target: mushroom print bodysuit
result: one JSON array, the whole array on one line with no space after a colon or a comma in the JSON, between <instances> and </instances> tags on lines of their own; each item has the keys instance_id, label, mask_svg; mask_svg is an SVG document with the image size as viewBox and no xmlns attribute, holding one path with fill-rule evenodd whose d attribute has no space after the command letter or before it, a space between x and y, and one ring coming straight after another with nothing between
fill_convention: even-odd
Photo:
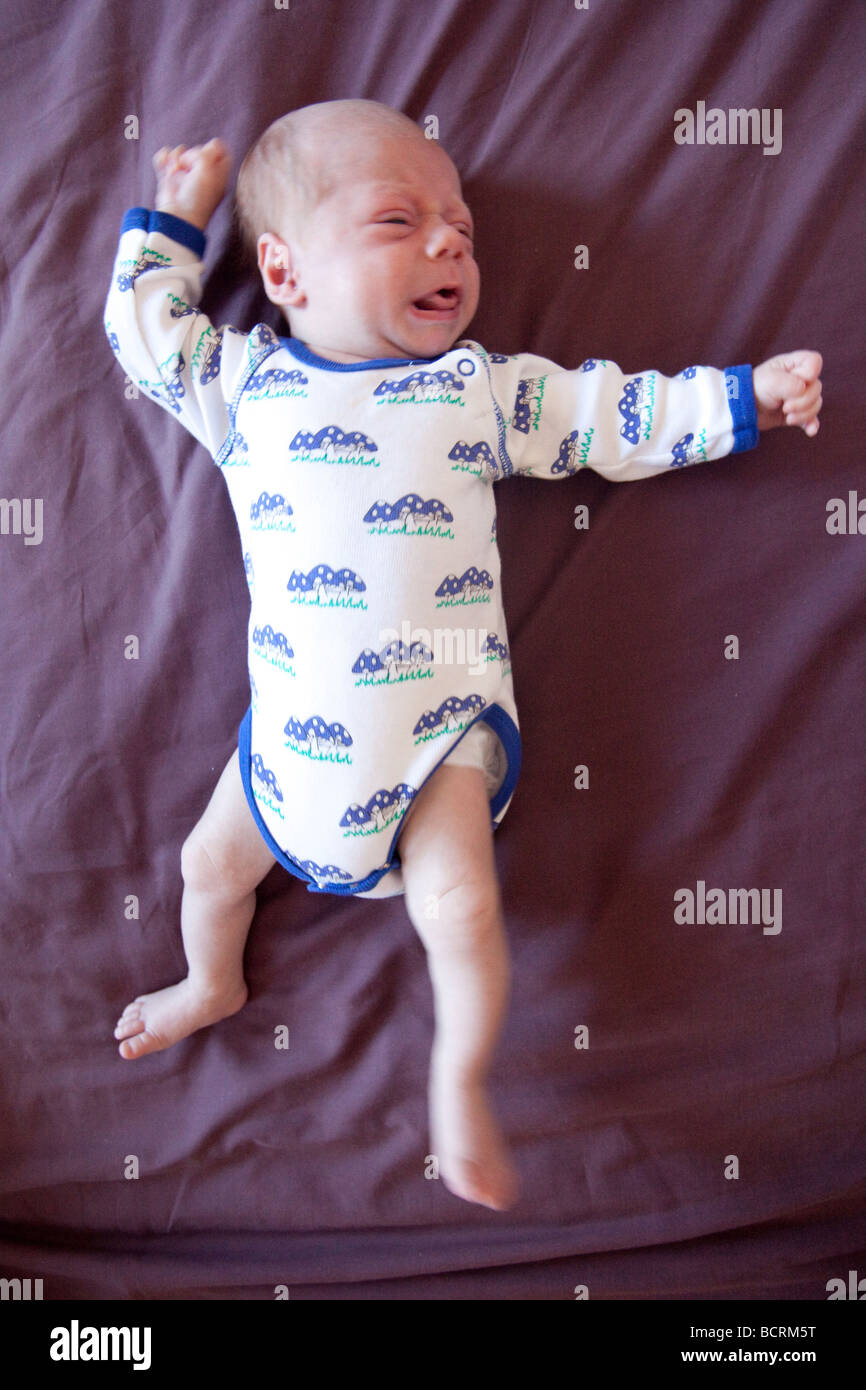
<instances>
[{"instance_id":1,"label":"mushroom print bodysuit","mask_svg":"<svg viewBox=\"0 0 866 1390\"><path fill-rule=\"evenodd\" d=\"M614 481L644 478L753 447L758 436L750 367L690 367L671 379L654 370L626 376L614 363L592 358L573 371L533 354L497 355L466 339L436 359L333 363L260 323L247 335L227 325L216 329L198 308L205 236L175 216L133 207L125 216L104 317L109 342L129 377L203 443L224 475L236 516L251 602L248 643L251 702L238 736L241 774L254 821L278 861L314 891L382 897L402 892L398 837L403 819L430 775L480 720L494 733L503 773L490 798L491 824L500 824L514 791L520 764L520 741L500 580L493 485L515 474L558 480L588 466Z\"/></svg>"}]
</instances>

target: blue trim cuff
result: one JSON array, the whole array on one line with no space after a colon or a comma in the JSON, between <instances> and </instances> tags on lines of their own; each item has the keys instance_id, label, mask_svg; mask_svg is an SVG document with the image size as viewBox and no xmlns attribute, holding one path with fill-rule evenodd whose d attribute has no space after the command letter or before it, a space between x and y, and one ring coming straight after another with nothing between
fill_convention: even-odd
<instances>
[{"instance_id":1,"label":"blue trim cuff","mask_svg":"<svg viewBox=\"0 0 866 1390\"><path fill-rule=\"evenodd\" d=\"M128 230L141 230L148 231L149 211L146 207L140 207L136 206L128 209L123 218L121 226L121 235Z\"/></svg>"},{"instance_id":2,"label":"blue trim cuff","mask_svg":"<svg viewBox=\"0 0 866 1390\"><path fill-rule=\"evenodd\" d=\"M128 230L142 230L146 232L158 232L186 247L196 255L198 259L203 259L206 242L206 234L186 220L169 213L136 206L131 208L125 213L121 226L121 235Z\"/></svg>"},{"instance_id":3,"label":"blue trim cuff","mask_svg":"<svg viewBox=\"0 0 866 1390\"><path fill-rule=\"evenodd\" d=\"M759 439L756 402L754 396L752 367L748 364L724 368L728 404L731 413L734 442L731 453L736 453L755 447Z\"/></svg>"}]
</instances>

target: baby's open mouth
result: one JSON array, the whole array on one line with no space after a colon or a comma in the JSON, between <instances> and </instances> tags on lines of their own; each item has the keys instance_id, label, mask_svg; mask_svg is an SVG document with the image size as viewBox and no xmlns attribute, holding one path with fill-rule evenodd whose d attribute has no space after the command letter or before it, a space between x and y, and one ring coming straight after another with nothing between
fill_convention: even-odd
<instances>
[{"instance_id":1,"label":"baby's open mouth","mask_svg":"<svg viewBox=\"0 0 866 1390\"><path fill-rule=\"evenodd\" d=\"M416 310L431 312L447 311L456 308L459 301L459 295L457 289L452 287L444 287L413 301L413 306Z\"/></svg>"}]
</instances>

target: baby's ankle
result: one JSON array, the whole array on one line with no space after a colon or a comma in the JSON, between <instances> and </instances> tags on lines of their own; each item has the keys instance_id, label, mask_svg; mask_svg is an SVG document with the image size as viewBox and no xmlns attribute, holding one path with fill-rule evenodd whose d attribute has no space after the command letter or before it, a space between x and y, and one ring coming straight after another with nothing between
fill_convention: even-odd
<instances>
[{"instance_id":1,"label":"baby's ankle","mask_svg":"<svg viewBox=\"0 0 866 1390\"><path fill-rule=\"evenodd\" d=\"M186 982L190 989L205 1002L221 1002L229 998L233 999L248 993L246 983L242 975L222 974L215 976L203 972L190 970L186 978Z\"/></svg>"}]
</instances>

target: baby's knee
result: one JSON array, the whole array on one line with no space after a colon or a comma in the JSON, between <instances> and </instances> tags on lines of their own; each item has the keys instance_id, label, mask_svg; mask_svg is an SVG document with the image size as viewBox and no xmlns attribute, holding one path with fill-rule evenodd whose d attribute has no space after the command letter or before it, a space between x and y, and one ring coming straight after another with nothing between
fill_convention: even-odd
<instances>
[{"instance_id":1,"label":"baby's knee","mask_svg":"<svg viewBox=\"0 0 866 1390\"><path fill-rule=\"evenodd\" d=\"M438 891L431 884L406 886L406 905L411 921L421 937L426 949L433 952L478 951L502 933L501 907L498 886L495 880L475 876L451 883Z\"/></svg>"},{"instance_id":2,"label":"baby's knee","mask_svg":"<svg viewBox=\"0 0 866 1390\"><path fill-rule=\"evenodd\" d=\"M185 887L195 892L214 893L231 893L235 887L230 865L213 852L213 847L209 847L204 837L196 826L185 841L181 850L181 871Z\"/></svg>"}]
</instances>

